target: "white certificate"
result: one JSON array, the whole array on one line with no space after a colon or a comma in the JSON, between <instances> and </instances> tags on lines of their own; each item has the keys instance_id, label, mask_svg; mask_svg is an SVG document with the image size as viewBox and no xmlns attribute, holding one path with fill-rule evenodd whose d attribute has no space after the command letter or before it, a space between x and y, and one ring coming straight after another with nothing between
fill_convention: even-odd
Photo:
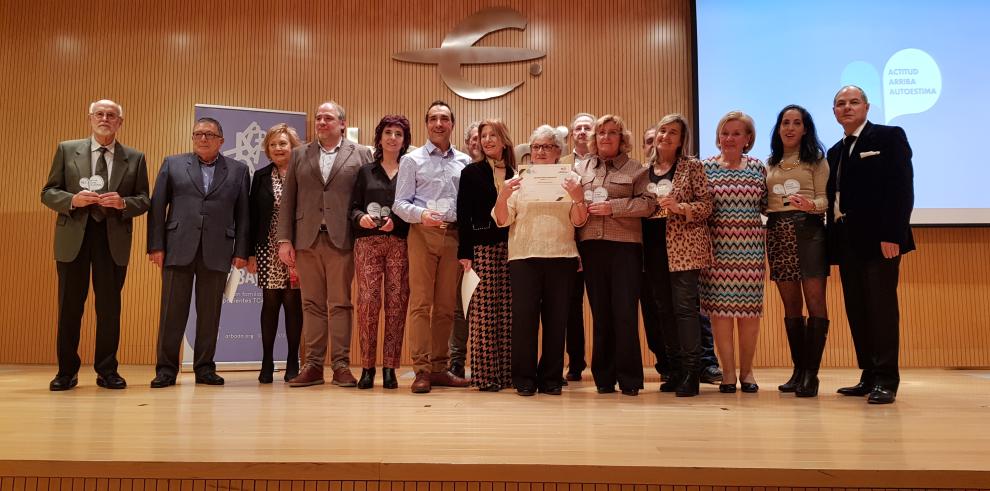
<instances>
[{"instance_id":1,"label":"white certificate","mask_svg":"<svg viewBox=\"0 0 990 491\"><path fill-rule=\"evenodd\" d=\"M573 176L570 164L529 164L519 166L519 174L522 178L519 190L520 194L519 199L531 202L571 202L568 192L561 186L565 179Z\"/></svg>"}]
</instances>

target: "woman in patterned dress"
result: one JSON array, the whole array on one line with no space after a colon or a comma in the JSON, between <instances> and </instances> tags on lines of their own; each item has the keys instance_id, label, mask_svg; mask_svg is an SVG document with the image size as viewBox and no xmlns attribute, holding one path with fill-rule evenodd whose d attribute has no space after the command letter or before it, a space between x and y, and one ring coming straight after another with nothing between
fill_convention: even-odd
<instances>
[{"instance_id":1,"label":"woman in patterned dress","mask_svg":"<svg viewBox=\"0 0 990 491\"><path fill-rule=\"evenodd\" d=\"M408 149L411 141L409 120L404 116L389 115L382 118L376 127L374 139L374 161L362 166L355 181L350 214L354 229L354 258L358 290L357 311L362 363L362 374L356 387L369 390L374 384L380 307L384 296L383 387L387 389L399 388L394 370L399 367L409 295L407 241L409 225L390 212L394 200L399 161Z\"/></svg>"},{"instance_id":2,"label":"woman in patterned dress","mask_svg":"<svg viewBox=\"0 0 990 491\"><path fill-rule=\"evenodd\" d=\"M784 307L784 323L794 367L791 378L777 388L783 392L795 392L798 397L816 397L819 383L817 376L829 326L826 303L826 283L828 271L824 220L823 216L827 208L826 184L829 176L829 168L811 116L802 106L788 105L779 113L771 140L771 152L767 177L768 199L768 255L771 279L776 282ZM804 316L805 305L808 311L807 321Z\"/></svg>"},{"instance_id":3,"label":"woman in patterned dress","mask_svg":"<svg viewBox=\"0 0 990 491\"><path fill-rule=\"evenodd\" d=\"M257 274L257 286L262 289L263 300L260 320L262 339L262 365L258 379L263 384L272 383L274 368L273 351L278 325L279 311L284 308L286 337L288 349L284 380L288 381L299 373L298 355L302 325L302 308L300 292L294 268L289 268L279 260L276 236L282 187L292 150L301 143L294 129L284 124L278 124L269 129L263 142L264 151L272 164L254 173L250 197L250 219L252 246L248 264L248 272Z\"/></svg>"},{"instance_id":4,"label":"woman in patterned dress","mask_svg":"<svg viewBox=\"0 0 990 491\"><path fill-rule=\"evenodd\" d=\"M721 153L702 162L712 188L714 208L709 223L713 246L714 264L703 272L700 279L700 296L702 309L711 317L715 342L723 368L723 380L719 388L722 393L733 393L736 389L736 379L734 352L734 332L738 328L740 357L738 378L743 392L758 392L758 387L753 372L753 364L764 300L765 248L765 233L760 216L767 199L765 166L761 161L745 154L754 146L755 130L752 118L740 111L731 111L717 123L716 144Z\"/></svg>"},{"instance_id":5,"label":"woman in patterned dress","mask_svg":"<svg viewBox=\"0 0 990 491\"><path fill-rule=\"evenodd\" d=\"M497 226L491 215L499 192L507 180L512 179L516 172L514 149L505 124L498 120L485 120L479 126L480 142L485 158L467 166L461 173L457 201L457 211L459 235L458 258L466 272L473 269L481 279L467 308L471 343L471 384L483 391L495 392L512 386L511 363L511 345L512 307L510 281L508 266L508 230Z\"/></svg>"}]
</instances>

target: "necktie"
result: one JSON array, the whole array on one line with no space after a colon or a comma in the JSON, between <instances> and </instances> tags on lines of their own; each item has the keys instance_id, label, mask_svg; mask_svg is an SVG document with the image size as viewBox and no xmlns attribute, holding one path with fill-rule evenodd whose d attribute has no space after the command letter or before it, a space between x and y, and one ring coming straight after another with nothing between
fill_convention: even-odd
<instances>
[{"instance_id":1,"label":"necktie","mask_svg":"<svg viewBox=\"0 0 990 491\"><path fill-rule=\"evenodd\" d=\"M857 138L855 135L848 135L843 141L842 152L840 156L839 163L836 174L836 189L841 189L840 187L843 164L848 157L852 146Z\"/></svg>"},{"instance_id":2,"label":"necktie","mask_svg":"<svg viewBox=\"0 0 990 491\"><path fill-rule=\"evenodd\" d=\"M101 147L97 150L101 153L96 163L95 175L101 177L104 185L99 189L91 189L91 191L101 194L107 188L108 182L108 166L106 158L106 154L109 150L105 147ZM106 218L105 212L101 205L90 206L90 212L91 216L95 221L100 222Z\"/></svg>"}]
</instances>

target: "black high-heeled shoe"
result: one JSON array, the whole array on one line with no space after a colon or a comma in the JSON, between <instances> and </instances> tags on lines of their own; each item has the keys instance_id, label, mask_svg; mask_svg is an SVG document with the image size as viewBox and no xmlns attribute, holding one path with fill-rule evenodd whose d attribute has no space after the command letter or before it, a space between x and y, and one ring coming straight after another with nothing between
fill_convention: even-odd
<instances>
[{"instance_id":1,"label":"black high-heeled shoe","mask_svg":"<svg viewBox=\"0 0 990 491\"><path fill-rule=\"evenodd\" d=\"M383 367L383 388L388 389L397 389L398 385L396 376L394 368Z\"/></svg>"},{"instance_id":2,"label":"black high-heeled shoe","mask_svg":"<svg viewBox=\"0 0 990 491\"><path fill-rule=\"evenodd\" d=\"M745 393L754 393L758 392L759 388L758 384L754 382L752 383L745 382L741 382L740 385L741 391Z\"/></svg>"},{"instance_id":3,"label":"black high-heeled shoe","mask_svg":"<svg viewBox=\"0 0 990 491\"><path fill-rule=\"evenodd\" d=\"M719 393L731 394L736 392L736 382L731 384L719 384Z\"/></svg>"},{"instance_id":4,"label":"black high-heeled shoe","mask_svg":"<svg viewBox=\"0 0 990 491\"><path fill-rule=\"evenodd\" d=\"M373 366L372 368L366 368L362 369L362 373L357 385L358 389L370 389L373 387L376 370Z\"/></svg>"},{"instance_id":5,"label":"black high-heeled shoe","mask_svg":"<svg viewBox=\"0 0 990 491\"><path fill-rule=\"evenodd\" d=\"M259 374L258 379L259 383L264 384L269 384L273 383L273 370L262 370Z\"/></svg>"}]
</instances>

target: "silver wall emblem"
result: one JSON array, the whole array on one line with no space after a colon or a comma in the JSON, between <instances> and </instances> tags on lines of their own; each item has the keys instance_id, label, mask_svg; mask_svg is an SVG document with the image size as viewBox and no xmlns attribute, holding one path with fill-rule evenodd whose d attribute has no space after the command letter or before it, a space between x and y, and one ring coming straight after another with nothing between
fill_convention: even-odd
<instances>
[{"instance_id":1,"label":"silver wall emblem","mask_svg":"<svg viewBox=\"0 0 990 491\"><path fill-rule=\"evenodd\" d=\"M395 53L392 58L398 61L438 65L441 78L452 91L463 98L474 100L481 100L499 97L510 92L523 83L522 81L499 87L484 87L473 84L463 79L460 74L460 65L465 64L487 64L516 62L537 59L545 56L544 52L530 49L503 47L478 47L472 46L488 34L504 29L525 29L528 20L519 12L508 7L495 7L476 12L459 23L443 40L440 48L433 48ZM536 75L542 71L542 67L535 63L530 68L530 73Z\"/></svg>"}]
</instances>

